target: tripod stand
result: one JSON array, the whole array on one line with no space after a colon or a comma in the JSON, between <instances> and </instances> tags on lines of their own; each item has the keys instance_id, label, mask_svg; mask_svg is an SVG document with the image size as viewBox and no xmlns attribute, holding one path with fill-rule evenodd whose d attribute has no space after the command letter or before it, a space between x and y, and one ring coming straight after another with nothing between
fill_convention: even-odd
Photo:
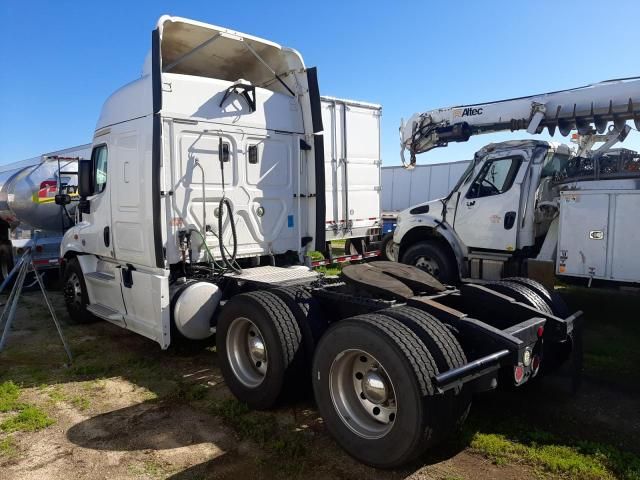
<instances>
[{"instance_id":1,"label":"tripod stand","mask_svg":"<svg viewBox=\"0 0 640 480\"><path fill-rule=\"evenodd\" d=\"M37 240L37 234L26 248L22 256L0 286L1 293L15 275L15 281L7 302L4 307L0 316L0 329L4 320L6 322L0 340L0 353L3 350L12 324L15 318L18 302L24 286L25 277L29 271L33 271L38 284L63 345L70 362L72 364L73 358L52 305L47 295L42 279L38 273L33 260L33 248Z\"/></svg>"}]
</instances>

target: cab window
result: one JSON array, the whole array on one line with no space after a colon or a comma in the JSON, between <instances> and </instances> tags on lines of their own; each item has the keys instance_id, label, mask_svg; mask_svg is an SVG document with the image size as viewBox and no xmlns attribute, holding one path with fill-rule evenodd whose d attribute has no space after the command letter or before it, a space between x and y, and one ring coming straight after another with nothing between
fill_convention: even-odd
<instances>
[{"instance_id":1,"label":"cab window","mask_svg":"<svg viewBox=\"0 0 640 480\"><path fill-rule=\"evenodd\" d=\"M107 145L101 145L95 147L92 154L92 158L94 167L95 194L98 194L104 191L107 181Z\"/></svg>"},{"instance_id":2,"label":"cab window","mask_svg":"<svg viewBox=\"0 0 640 480\"><path fill-rule=\"evenodd\" d=\"M510 189L513 184L522 159L517 156L486 161L475 180L472 184L467 193L467 198L478 198L502 194Z\"/></svg>"}]
</instances>

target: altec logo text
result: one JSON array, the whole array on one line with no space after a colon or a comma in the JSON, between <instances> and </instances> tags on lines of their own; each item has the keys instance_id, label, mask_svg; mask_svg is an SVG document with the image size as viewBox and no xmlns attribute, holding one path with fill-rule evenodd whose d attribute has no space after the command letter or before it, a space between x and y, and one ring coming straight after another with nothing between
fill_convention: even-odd
<instances>
[{"instance_id":1,"label":"altec logo text","mask_svg":"<svg viewBox=\"0 0 640 480\"><path fill-rule=\"evenodd\" d=\"M476 108L470 107L466 107L468 108L460 109L456 109L453 111L454 115L454 117L460 117L471 116L482 115L483 111L483 107Z\"/></svg>"}]
</instances>

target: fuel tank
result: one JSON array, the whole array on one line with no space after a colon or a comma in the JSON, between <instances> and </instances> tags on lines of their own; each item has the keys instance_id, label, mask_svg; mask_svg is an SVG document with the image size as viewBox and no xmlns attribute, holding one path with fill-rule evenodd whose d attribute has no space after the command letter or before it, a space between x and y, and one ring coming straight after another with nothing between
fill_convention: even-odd
<instances>
[{"instance_id":1,"label":"fuel tank","mask_svg":"<svg viewBox=\"0 0 640 480\"><path fill-rule=\"evenodd\" d=\"M77 160L66 159L58 161L49 157L56 153L61 156L86 158L90 153L90 146L81 146L21 162L9 165L0 168L0 219L5 221L13 228L20 224L26 224L36 229L47 230L62 230L64 226L68 227L70 222L61 206L56 205L54 198L58 190L59 181L72 187L77 186ZM75 202L67 206L68 215L73 216L75 209ZM75 189L71 188L72 195Z\"/></svg>"}]
</instances>

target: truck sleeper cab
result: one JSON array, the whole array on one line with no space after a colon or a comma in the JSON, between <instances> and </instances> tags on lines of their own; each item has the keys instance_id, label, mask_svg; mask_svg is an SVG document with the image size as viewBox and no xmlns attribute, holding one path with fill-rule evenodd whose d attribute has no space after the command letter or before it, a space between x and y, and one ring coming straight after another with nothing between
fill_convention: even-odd
<instances>
[{"instance_id":1,"label":"truck sleeper cab","mask_svg":"<svg viewBox=\"0 0 640 480\"><path fill-rule=\"evenodd\" d=\"M396 467L413 459L463 423L471 404L471 392L496 388L499 376L508 384L523 385L545 365L561 364L573 350L574 328L581 315L559 311L542 288L517 282L451 289L415 267L386 262L347 266L339 279L325 279L304 265L307 252L325 246L325 162L321 106L315 69L306 69L298 53L265 40L183 18L161 17L152 37L152 51L141 78L120 89L106 101L94 135L91 160L78 163L78 223L65 233L60 253L64 260L64 295L71 318L79 322L96 316L155 340L163 349L176 342L205 341L215 335L217 360L227 385L239 400L259 409L271 408L290 390L312 380L316 401L331 434L354 457L373 466Z\"/></svg>"}]
</instances>

